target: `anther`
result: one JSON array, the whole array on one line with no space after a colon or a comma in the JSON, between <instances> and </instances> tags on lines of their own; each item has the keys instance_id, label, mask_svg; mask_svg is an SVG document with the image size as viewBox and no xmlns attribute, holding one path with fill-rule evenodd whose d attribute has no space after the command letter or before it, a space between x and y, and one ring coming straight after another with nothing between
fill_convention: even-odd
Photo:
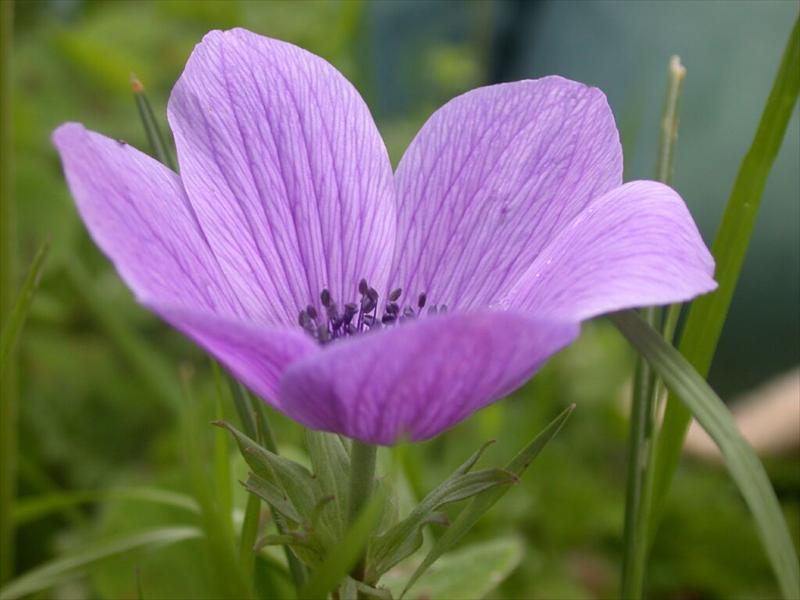
<instances>
[{"instance_id":1,"label":"anther","mask_svg":"<svg viewBox=\"0 0 800 600\"><path fill-rule=\"evenodd\" d=\"M365 295L367 292L369 288L366 280L365 279L361 279L358 286L358 290L360 294Z\"/></svg>"},{"instance_id":2,"label":"anther","mask_svg":"<svg viewBox=\"0 0 800 600\"><path fill-rule=\"evenodd\" d=\"M326 288L324 289L323 289L320 296L321 296L321 301L323 306L328 307L331 301L331 296L330 291Z\"/></svg>"},{"instance_id":3,"label":"anther","mask_svg":"<svg viewBox=\"0 0 800 600\"><path fill-rule=\"evenodd\" d=\"M427 300L427 296L423 291L418 297L418 308L422 309L425 305Z\"/></svg>"},{"instance_id":4,"label":"anther","mask_svg":"<svg viewBox=\"0 0 800 600\"><path fill-rule=\"evenodd\" d=\"M316 310L312 305L308 305L306 309L306 312L308 316L309 316L311 320L316 320L318 315Z\"/></svg>"},{"instance_id":5,"label":"anther","mask_svg":"<svg viewBox=\"0 0 800 600\"><path fill-rule=\"evenodd\" d=\"M402 289L400 288L395 288L389 295L389 301L394 302L398 300L402 293Z\"/></svg>"}]
</instances>

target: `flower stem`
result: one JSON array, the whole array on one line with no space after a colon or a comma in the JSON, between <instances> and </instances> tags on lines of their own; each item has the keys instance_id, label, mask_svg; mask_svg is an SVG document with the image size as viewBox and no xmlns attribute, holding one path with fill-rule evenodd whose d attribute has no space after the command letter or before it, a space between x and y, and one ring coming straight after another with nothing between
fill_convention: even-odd
<instances>
[{"instance_id":1,"label":"flower stem","mask_svg":"<svg viewBox=\"0 0 800 600\"><path fill-rule=\"evenodd\" d=\"M360 513L368 501L374 485L377 447L363 443L353 439L351 447L351 467L349 497L348 520L350 527L354 525ZM365 565L362 557L354 570L353 577L358 580L363 579Z\"/></svg>"},{"instance_id":2,"label":"flower stem","mask_svg":"<svg viewBox=\"0 0 800 600\"><path fill-rule=\"evenodd\" d=\"M654 427L654 416L662 389L646 362L640 355L637 360L631 412L631 429L629 441L624 532L624 550L622 570L621 597L635 599L642 597L648 545L647 527L653 491L653 479L651 470ZM686 71L677 56L672 56L669 67L669 80L662 122L656 173L659 181L669 184L673 169L674 148L677 137L679 100ZM649 306L641 312L648 323L654 326L663 319L662 309ZM672 306L669 322L672 323L679 307Z\"/></svg>"},{"instance_id":3,"label":"flower stem","mask_svg":"<svg viewBox=\"0 0 800 600\"><path fill-rule=\"evenodd\" d=\"M14 2L0 2L0 89L0 187L0 326L4 325L10 317L17 289L16 272L16 222L14 209L11 122L11 64ZM18 452L17 441L17 419L18 409L16 359L12 352L5 366L5 374L0 382L0 586L12 577L14 565L14 528L12 518L17 486Z\"/></svg>"}]
</instances>

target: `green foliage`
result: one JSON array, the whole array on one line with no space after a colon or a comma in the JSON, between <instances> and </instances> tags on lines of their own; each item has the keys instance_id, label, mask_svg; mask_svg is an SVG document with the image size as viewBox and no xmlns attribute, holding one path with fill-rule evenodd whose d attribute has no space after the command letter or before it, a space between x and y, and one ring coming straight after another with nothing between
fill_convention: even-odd
<instances>
[{"instance_id":1,"label":"green foliage","mask_svg":"<svg viewBox=\"0 0 800 600\"><path fill-rule=\"evenodd\" d=\"M765 470L754 451L742 436L729 410L700 375L692 367L687 360L640 316L632 310L615 314L610 317L629 341L647 360L673 394L681 400L718 446L725 460L728 469L753 513L761 538L779 581L784 598L788 599L800 597L800 564L781 508Z\"/></svg>"},{"instance_id":2,"label":"green foliage","mask_svg":"<svg viewBox=\"0 0 800 600\"><path fill-rule=\"evenodd\" d=\"M443 101L486 80L488 4L472 3L461 10L478 34L461 37L424 33L403 59L414 67L388 74L411 99L401 114L382 109L375 79L379 76L372 47L371 2L186 2L118 2L15 3L19 14L15 36L13 134L20 262L28 263L45 238L52 245L20 347L20 485L17 575L61 557L79 557L84 548L154 530L190 528L199 535L170 545L144 545L85 565L49 582L46 597L136 598L138 581L143 598L216 598L215 562L205 538L203 517L174 504L128 499L116 490L159 489L197 503L185 467L179 423L181 399L174 366L184 360L193 362L201 471L215 491L226 478L223 457L228 454L231 479L248 481L248 467L228 446L212 449L218 432L205 423L237 418L228 393L219 408L214 374L199 351L134 303L111 267L88 239L68 193L49 137L55 125L74 120L145 150L149 145L131 98L129 75L133 71L145 82L155 121L166 133L164 104L191 48L209 28L239 25L297 43L335 63L366 95L395 162L426 117ZM509 457L555 414L574 401L580 408L537 461L536 476L522 478L498 510L489 510L463 539L465 552L482 541L511 533L523 549L518 560L497 571L504 579L488 597L567 599L614 596L620 555L623 447L626 422L622 402L631 361L623 341L607 322L587 324L580 340L553 360L527 387L436 440L404 448L393 491L384 480L378 482L400 515L409 515L418 499L448 476L482 439L497 438L495 454ZM725 474L689 461L680 470L664 514L665 530L654 541L648 592L654 597L775 597L776 591L766 558L749 550L758 543L757 532ZM234 536L248 513L259 537L282 534L256 497L234 484L229 501L215 497L221 515L232 514ZM267 546L255 554L258 591L272 590L272 597L293 597L293 581L283 552ZM303 449L303 432L280 414L269 412L282 456L320 473ZM769 474L783 473L778 495L788 515L797 513L800 479L791 457L768 464ZM383 576L391 589L403 582L432 546L429 538L420 550ZM411 597L428 589L426 581L449 563L459 549L438 560L412 590ZM468 575L489 556L477 550L463 572ZM391 510L385 510L382 532L394 524ZM625 120L624 106L615 105L619 121ZM440 511L455 520L454 511L445 505ZM256 429L261 417L251 409Z\"/></svg>"},{"instance_id":3,"label":"green foliage","mask_svg":"<svg viewBox=\"0 0 800 600\"><path fill-rule=\"evenodd\" d=\"M678 349L704 378L708 374L733 297L755 225L761 199L770 172L782 143L800 94L800 15L790 35L753 141L739 168L712 250L716 263L715 277L719 285L717 291L697 299L691 306ZM661 507L676 469L691 416L688 410L673 397L667 403L663 426L656 441L655 454L654 509L651 520L651 529L657 526Z\"/></svg>"}]
</instances>

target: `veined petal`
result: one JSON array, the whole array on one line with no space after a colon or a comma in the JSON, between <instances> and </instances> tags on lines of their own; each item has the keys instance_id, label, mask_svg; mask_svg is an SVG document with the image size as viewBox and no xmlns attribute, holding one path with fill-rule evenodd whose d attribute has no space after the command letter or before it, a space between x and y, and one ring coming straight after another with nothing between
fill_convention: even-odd
<instances>
[{"instance_id":1,"label":"veined petal","mask_svg":"<svg viewBox=\"0 0 800 600\"><path fill-rule=\"evenodd\" d=\"M386 445L398 442L403 436L416 441L429 438L461 421L477 410L509 393L524 383L548 357L574 339L578 332L578 324L533 320L519 313L485 312L455 313L421 319L335 343L316 355L295 363L288 368L281 385L282 411L309 427L336 432L365 442Z\"/></svg>"},{"instance_id":2,"label":"veined petal","mask_svg":"<svg viewBox=\"0 0 800 600\"><path fill-rule=\"evenodd\" d=\"M498 303L501 307L549 318L581 320L620 309L684 301L717 288L713 278L714 262L684 202L674 190L654 181L636 181L624 185L595 200L551 241L517 283Z\"/></svg>"},{"instance_id":3,"label":"veined petal","mask_svg":"<svg viewBox=\"0 0 800 600\"><path fill-rule=\"evenodd\" d=\"M362 276L378 289L384 288L394 242L395 214L392 172L386 150L365 103L350 83L326 61L292 45L238 29L210 32L194 50L169 100L168 117L175 137L182 180L207 237L243 304L262 321L287 324L296 322L298 308L318 303L321 289L328 286L334 298L344 301L357 296L357 283Z\"/></svg>"},{"instance_id":4,"label":"veined petal","mask_svg":"<svg viewBox=\"0 0 800 600\"><path fill-rule=\"evenodd\" d=\"M76 123L66 123L53 133L53 140L61 156L67 181L79 211L93 239L115 265L120 275L141 302L167 302L225 315L242 315L244 311L234 295L201 232L178 176L155 160L123 142L116 141L91 131Z\"/></svg>"},{"instance_id":5,"label":"veined petal","mask_svg":"<svg viewBox=\"0 0 800 600\"><path fill-rule=\"evenodd\" d=\"M452 100L432 115L408 148L397 170L398 228L392 283L413 295L425 290L433 301L461 308L479 308L493 302L518 279L548 242L587 205L590 200L621 184L622 158L616 125L604 95L598 90L557 76L478 88Z\"/></svg>"},{"instance_id":6,"label":"veined petal","mask_svg":"<svg viewBox=\"0 0 800 600\"><path fill-rule=\"evenodd\" d=\"M297 328L265 326L243 321L211 315L187 308L158 304L148 304L149 308L192 339L216 358L238 379L275 408L282 409L278 393L280 380L287 367L295 361L312 356L320 351L319 345Z\"/></svg>"}]
</instances>

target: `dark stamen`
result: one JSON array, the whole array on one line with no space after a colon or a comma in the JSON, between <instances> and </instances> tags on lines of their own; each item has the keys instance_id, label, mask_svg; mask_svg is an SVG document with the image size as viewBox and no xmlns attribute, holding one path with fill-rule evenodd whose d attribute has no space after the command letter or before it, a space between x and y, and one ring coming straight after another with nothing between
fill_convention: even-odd
<instances>
[{"instance_id":1,"label":"dark stamen","mask_svg":"<svg viewBox=\"0 0 800 600\"><path fill-rule=\"evenodd\" d=\"M327 288L322 290L321 295L321 301L323 306L328 307L331 301L331 296L330 292Z\"/></svg>"},{"instance_id":2,"label":"dark stamen","mask_svg":"<svg viewBox=\"0 0 800 600\"><path fill-rule=\"evenodd\" d=\"M402 288L395 288L389 293L385 304L381 302L378 291L369 285L366 279L361 279L358 285L359 299L355 302L344 303L341 311L328 288L323 288L320 293L321 304L324 309L321 314L314 305L309 305L299 312L297 321L301 328L323 345L339 338L395 325L411 319L415 319L423 314L423 310L427 305L427 293L418 294L415 305L401 305L399 301L402 295ZM427 307L427 315L433 315L446 312L446 305L438 306L434 304ZM379 305L384 305L382 314L379 314Z\"/></svg>"}]
</instances>

